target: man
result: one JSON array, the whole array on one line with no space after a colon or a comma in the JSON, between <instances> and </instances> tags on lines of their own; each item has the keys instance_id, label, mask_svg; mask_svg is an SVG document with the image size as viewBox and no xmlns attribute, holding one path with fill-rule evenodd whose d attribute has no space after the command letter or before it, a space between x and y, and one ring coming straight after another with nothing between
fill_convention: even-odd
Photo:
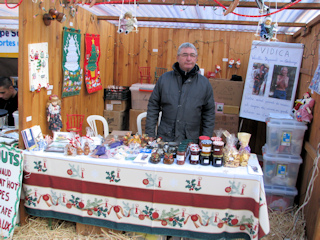
<instances>
[{"instance_id":1,"label":"man","mask_svg":"<svg viewBox=\"0 0 320 240\"><path fill-rule=\"evenodd\" d=\"M159 112L162 111L161 121L157 131L157 137L161 137L163 141L172 141L179 142L185 139L190 139L197 140L200 134L211 137L213 133L215 117L215 104L213 94L213 90L207 78L200 74L198 65L196 65L197 57L197 50L193 44L187 42L180 45L177 54L177 61L173 66L173 71L167 72L162 75L157 82L149 100L147 113L146 126L146 132L152 141L156 136L155 131L157 124Z\"/></svg>"},{"instance_id":2,"label":"man","mask_svg":"<svg viewBox=\"0 0 320 240\"><path fill-rule=\"evenodd\" d=\"M286 94L286 90L288 86L289 82L288 69L287 67L282 67L281 70L281 74L279 75L277 75L276 85L276 89L273 96L275 98L282 99L286 100L287 95Z\"/></svg>"},{"instance_id":3,"label":"man","mask_svg":"<svg viewBox=\"0 0 320 240\"><path fill-rule=\"evenodd\" d=\"M0 77L0 109L4 109L8 111L8 125L10 126L14 126L14 119L12 113L18 109L18 91L13 87L12 80L8 77Z\"/></svg>"}]
</instances>

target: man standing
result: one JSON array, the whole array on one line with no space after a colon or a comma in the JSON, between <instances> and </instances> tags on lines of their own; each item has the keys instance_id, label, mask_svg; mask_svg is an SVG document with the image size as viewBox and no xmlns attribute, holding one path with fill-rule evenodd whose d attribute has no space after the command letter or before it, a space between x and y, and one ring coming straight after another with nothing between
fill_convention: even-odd
<instances>
[{"instance_id":1,"label":"man standing","mask_svg":"<svg viewBox=\"0 0 320 240\"><path fill-rule=\"evenodd\" d=\"M196 65L197 57L197 50L193 44L187 42L180 45L177 54L177 61L173 66L173 71L167 72L162 75L157 82L149 100L147 113L146 126L146 132L152 141L155 137L161 137L163 141L172 141L179 142L185 139L192 139L197 140L200 134L211 137L213 133L215 118L215 104L213 94L213 90L207 78L200 74L198 65ZM160 111L162 111L161 121L157 131L157 136L155 132Z\"/></svg>"},{"instance_id":2,"label":"man standing","mask_svg":"<svg viewBox=\"0 0 320 240\"><path fill-rule=\"evenodd\" d=\"M13 87L12 80L8 77L0 77L0 109L4 109L8 111L8 125L10 126L14 126L14 119L12 113L18 109L18 91Z\"/></svg>"}]
</instances>

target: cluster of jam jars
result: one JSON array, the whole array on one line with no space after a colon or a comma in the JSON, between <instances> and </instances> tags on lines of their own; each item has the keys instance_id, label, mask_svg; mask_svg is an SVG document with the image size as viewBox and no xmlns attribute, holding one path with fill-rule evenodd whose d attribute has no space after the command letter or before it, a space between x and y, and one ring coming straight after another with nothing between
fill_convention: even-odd
<instances>
[{"instance_id":1,"label":"cluster of jam jars","mask_svg":"<svg viewBox=\"0 0 320 240\"><path fill-rule=\"evenodd\" d=\"M156 164L162 161L163 161L164 164L172 164L174 163L174 159L176 159L177 149L177 145L178 144L165 142L158 145L158 147L153 149L151 155L149 162Z\"/></svg>"}]
</instances>

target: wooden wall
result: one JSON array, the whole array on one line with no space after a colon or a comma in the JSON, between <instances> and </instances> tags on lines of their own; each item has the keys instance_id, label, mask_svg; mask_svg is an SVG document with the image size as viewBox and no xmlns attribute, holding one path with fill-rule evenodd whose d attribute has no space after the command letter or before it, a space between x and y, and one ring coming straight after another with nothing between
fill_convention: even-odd
<instances>
[{"instance_id":1,"label":"wooden wall","mask_svg":"<svg viewBox=\"0 0 320 240\"><path fill-rule=\"evenodd\" d=\"M302 153L303 163L301 167L298 180L299 200L300 205L304 202L307 186L310 180L316 155L316 150L320 141L320 96L316 93L312 93L311 96L315 99L314 116L312 123L308 125L308 129L305 135L305 151ZM297 91L296 98L301 98L305 92L310 92L309 86L319 62L319 48L320 22L311 28L311 33L303 37L300 35L295 40L296 43L303 43L305 46L298 88ZM311 198L304 210L305 216L307 223L306 227L308 239L313 239L315 240L320 239L320 194L319 190L320 186L320 177L318 176L315 181ZM318 17L318 23L320 20L319 15ZM318 163L318 168L320 167L320 163Z\"/></svg>"},{"instance_id":2,"label":"wooden wall","mask_svg":"<svg viewBox=\"0 0 320 240\"><path fill-rule=\"evenodd\" d=\"M67 19L63 24L52 20L50 26L45 26L42 19L42 15L46 12L38 8L40 3L36 4L31 1L23 1L19 8L19 38L20 36L18 73L19 77L19 124L20 130L36 125L40 125L44 134L51 134L46 121L46 104L49 97L45 88L38 92L33 92L29 91L28 52L28 44L33 43L48 42L49 54L49 84L53 86L52 94L57 94L60 98L62 91L62 51L63 27L71 27L70 22L74 23L72 27L81 30L81 53L82 53L80 65L83 66L84 56L84 33L96 34L100 34L101 52L103 55L100 59L100 63L101 77L103 86L109 85L113 83L113 68L114 58L106 58L107 45L114 45L115 26L105 21L101 22L97 22L97 18L87 11L79 7L78 12L75 17L71 17L68 9L63 8L58 5L57 1L55 6L51 1L45 1L40 5L47 10L54 7L60 12L67 14ZM103 115L104 106L103 97L103 90L92 94L88 94L83 82L80 95L71 97L62 98L62 119L64 125L62 131L65 131L66 114L83 114L86 116L94 114ZM32 116L32 121L26 122L26 118ZM85 121L84 128L89 125ZM34 18L35 14L39 14L38 16ZM22 141L19 146L23 146Z\"/></svg>"}]
</instances>

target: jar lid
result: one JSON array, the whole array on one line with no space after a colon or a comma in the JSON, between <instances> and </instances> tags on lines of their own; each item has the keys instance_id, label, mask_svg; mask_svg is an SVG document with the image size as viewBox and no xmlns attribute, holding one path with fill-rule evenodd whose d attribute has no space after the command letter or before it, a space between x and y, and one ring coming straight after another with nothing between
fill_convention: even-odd
<instances>
[{"instance_id":1,"label":"jar lid","mask_svg":"<svg viewBox=\"0 0 320 240\"><path fill-rule=\"evenodd\" d=\"M4 109L0 109L0 117L6 116L8 113L8 111Z\"/></svg>"},{"instance_id":2,"label":"jar lid","mask_svg":"<svg viewBox=\"0 0 320 240\"><path fill-rule=\"evenodd\" d=\"M222 138L220 137L215 136L217 137L211 137L211 139L213 142L216 141L222 141Z\"/></svg>"},{"instance_id":3,"label":"jar lid","mask_svg":"<svg viewBox=\"0 0 320 240\"><path fill-rule=\"evenodd\" d=\"M214 140L213 145L218 146L223 146L224 144L224 142L222 141L215 141Z\"/></svg>"},{"instance_id":4,"label":"jar lid","mask_svg":"<svg viewBox=\"0 0 320 240\"><path fill-rule=\"evenodd\" d=\"M204 156L210 156L211 154L212 153L207 153L201 152L201 154L199 155Z\"/></svg>"},{"instance_id":5,"label":"jar lid","mask_svg":"<svg viewBox=\"0 0 320 240\"><path fill-rule=\"evenodd\" d=\"M205 145L212 144L212 141L210 140L202 140L201 142L202 146L204 143Z\"/></svg>"},{"instance_id":6,"label":"jar lid","mask_svg":"<svg viewBox=\"0 0 320 240\"><path fill-rule=\"evenodd\" d=\"M206 136L199 136L199 140L210 140L210 137Z\"/></svg>"},{"instance_id":7,"label":"jar lid","mask_svg":"<svg viewBox=\"0 0 320 240\"><path fill-rule=\"evenodd\" d=\"M196 147L191 147L190 150L194 152L196 152L200 151L200 148L195 146Z\"/></svg>"}]
</instances>

